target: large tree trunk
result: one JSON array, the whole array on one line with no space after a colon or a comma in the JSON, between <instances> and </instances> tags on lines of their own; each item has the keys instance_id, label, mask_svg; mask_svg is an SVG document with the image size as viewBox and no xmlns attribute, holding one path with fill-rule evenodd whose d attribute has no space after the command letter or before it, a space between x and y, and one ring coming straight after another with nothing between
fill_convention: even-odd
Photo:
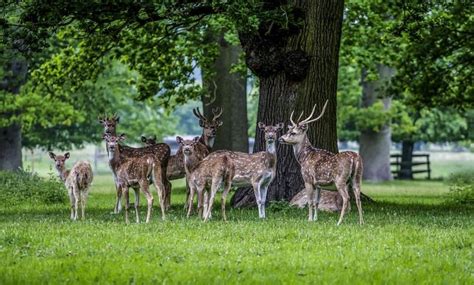
<instances>
[{"instance_id":1,"label":"large tree trunk","mask_svg":"<svg viewBox=\"0 0 474 285\"><path fill-rule=\"evenodd\" d=\"M360 149L359 151L364 163L364 169L363 178L372 181L385 181L393 179L390 167L391 128L389 124L385 124L378 132L371 130L362 130L360 138ZM386 94L386 89L396 70L387 66L379 64L377 67L379 79L375 81L366 81L366 71L362 70L362 107L366 108L371 106L381 99L387 112L390 108L391 102L391 97Z\"/></svg>"},{"instance_id":2,"label":"large tree trunk","mask_svg":"<svg viewBox=\"0 0 474 285\"><path fill-rule=\"evenodd\" d=\"M412 141L402 141L402 151L401 166L398 178L401 179L413 179L412 166L413 156L414 146L414 142Z\"/></svg>"},{"instance_id":3,"label":"large tree trunk","mask_svg":"<svg viewBox=\"0 0 474 285\"><path fill-rule=\"evenodd\" d=\"M213 150L225 149L244 152L248 152L248 135L247 131L248 127L247 114L246 87L246 78L238 73L231 73L232 66L238 62L239 56L242 51L240 47L229 44L224 38L223 32L217 39L219 46L219 55L212 66L214 73L212 76L205 76L205 85L209 91L209 95L202 98L204 112L207 117L212 116L212 108L219 107L223 107L223 112L222 117L223 125L218 129Z\"/></svg>"},{"instance_id":4,"label":"large tree trunk","mask_svg":"<svg viewBox=\"0 0 474 285\"><path fill-rule=\"evenodd\" d=\"M325 115L321 120L310 125L308 133L311 142L317 147L337 152L336 113L336 97L339 53L343 8L343 0L324 0L319 1L288 1L295 6L293 13L295 18L301 17L303 21L303 26L294 26L284 29L273 22L263 23L255 34L240 34L240 39L245 52L247 65L260 79L259 102L257 120L269 124L284 122L288 124L291 111L294 110L297 117L302 110L308 116L313 106L317 103L317 109L319 113L325 101L329 100ZM289 200L304 187L300 171L300 167L290 146L279 145L277 152L278 160L276 177L269 188L267 200ZM252 189L242 187L233 197L231 202L235 207L254 205L255 201ZM265 149L264 135L257 128L254 151L261 151ZM268 7L278 9L276 2L265 2Z\"/></svg>"},{"instance_id":5,"label":"large tree trunk","mask_svg":"<svg viewBox=\"0 0 474 285\"><path fill-rule=\"evenodd\" d=\"M0 127L0 170L5 170L14 171L20 169L22 166L22 162L21 125L15 122L11 122L10 125ZM3 67L7 74L0 82L0 90L8 92L13 96L19 93L21 85L25 84L27 72L27 63L23 60L13 59ZM5 113L0 111L0 116L5 117L7 120L11 118L13 114L9 112Z\"/></svg>"}]
</instances>

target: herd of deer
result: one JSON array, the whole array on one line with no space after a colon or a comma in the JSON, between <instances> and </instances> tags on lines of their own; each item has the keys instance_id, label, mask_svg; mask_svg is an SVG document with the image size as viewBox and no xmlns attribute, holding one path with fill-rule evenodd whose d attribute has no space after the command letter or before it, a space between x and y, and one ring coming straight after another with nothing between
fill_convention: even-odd
<instances>
[{"instance_id":1,"label":"herd of deer","mask_svg":"<svg viewBox=\"0 0 474 285\"><path fill-rule=\"evenodd\" d=\"M283 130L283 124L269 125L259 122L258 127L264 134L266 146L265 151L250 154L225 150L211 152L218 127L222 125L220 118L223 109L213 109L213 119L207 119L197 108L192 111L199 120L199 125L203 130L202 135L191 140L186 140L178 136L179 149L175 155L170 155L170 147L164 143L157 143L155 138L141 137L145 147L133 148L120 143L125 139L125 134L117 135L116 128L119 121L119 116L103 117L98 120L104 127L104 137L110 167L112 171L116 189L116 200L114 212L118 214L121 210L121 196L125 196L125 221L129 224L129 187L135 191L135 210L137 224L139 220L139 191L141 190L147 200L147 210L146 223L150 221L153 202L153 197L149 189L150 183L156 186L163 220L171 202L171 180L186 177L187 187L187 196L185 206L188 218L192 212L194 197L197 193L197 207L199 215L206 221L210 218L214 199L218 189L223 186L221 201L222 218L226 220L225 208L227 195L232 186L251 186L254 190L260 218L265 218L265 206L268 187L275 177L277 160L276 143L279 131ZM318 118L313 118L315 107L307 118L300 121L304 113L299 116L297 122L293 122L293 111L290 117L291 124L288 128L288 132L279 138L278 142L293 146L294 154L301 167L301 172L304 180L309 209L309 221L316 220L320 196L321 186L334 183L344 202L337 225L341 224L349 202L348 185L352 186L359 214L359 223L363 224L362 210L360 196L360 187L363 168L361 157L355 152L347 151L335 154L312 146L307 136L308 124L318 120L323 116L327 105L327 100ZM50 152L50 156L55 162L55 166L69 193L71 205L71 219L77 220L78 206L80 202L83 219L87 196L93 177L91 165L86 161L78 161L69 172L65 167L65 161L70 157L68 152L62 156Z\"/></svg>"}]
</instances>

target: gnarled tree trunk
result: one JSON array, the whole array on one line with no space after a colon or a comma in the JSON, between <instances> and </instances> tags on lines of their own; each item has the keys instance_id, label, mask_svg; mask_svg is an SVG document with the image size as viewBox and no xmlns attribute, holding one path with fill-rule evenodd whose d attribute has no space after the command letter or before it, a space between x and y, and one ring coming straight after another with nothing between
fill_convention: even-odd
<instances>
[{"instance_id":1,"label":"gnarled tree trunk","mask_svg":"<svg viewBox=\"0 0 474 285\"><path fill-rule=\"evenodd\" d=\"M385 181L393 179L390 167L391 128L389 124L385 124L379 131L367 130L363 130L359 139L360 147L359 151L364 163L364 169L363 178L372 181ZM366 108L371 106L379 100L382 100L385 110L389 111L391 103L391 97L386 94L386 89L396 70L387 66L379 64L377 67L379 79L375 81L366 81L366 70L362 71L362 107Z\"/></svg>"},{"instance_id":2,"label":"gnarled tree trunk","mask_svg":"<svg viewBox=\"0 0 474 285\"><path fill-rule=\"evenodd\" d=\"M262 23L257 33L239 35L246 57L247 66L257 75L260 81L260 93L257 120L269 124L281 122L288 124L291 111L294 110L297 117L302 110L308 116L314 104L318 104L317 110L320 111L325 101L330 100L324 117L310 126L308 132L309 137L314 146L337 152L336 113L336 98L339 51L344 0L322 0L320 1L288 1L295 6L293 17L302 19L302 26L291 25L286 29L273 22ZM299 165L290 146L278 145L277 155L278 159L276 177L269 188L267 200L289 200L304 187ZM253 190L248 188L241 188L232 198L231 204L237 207L255 205ZM265 149L263 134L257 129L254 151L261 151ZM265 2L267 6L278 9L277 4L273 2Z\"/></svg>"},{"instance_id":3,"label":"gnarled tree trunk","mask_svg":"<svg viewBox=\"0 0 474 285\"><path fill-rule=\"evenodd\" d=\"M240 47L229 44L224 38L223 32L217 39L219 46L219 55L212 67L215 73L213 76L205 76L205 84L209 91L209 96L202 97L204 113L208 117L212 116L212 108L217 107L223 107L223 112L222 117L223 125L218 129L213 150L225 149L237 151L248 152L248 135L247 131L248 127L247 114L246 87L246 78L240 74L230 72L232 66L238 62L239 56L242 51Z\"/></svg>"}]
</instances>

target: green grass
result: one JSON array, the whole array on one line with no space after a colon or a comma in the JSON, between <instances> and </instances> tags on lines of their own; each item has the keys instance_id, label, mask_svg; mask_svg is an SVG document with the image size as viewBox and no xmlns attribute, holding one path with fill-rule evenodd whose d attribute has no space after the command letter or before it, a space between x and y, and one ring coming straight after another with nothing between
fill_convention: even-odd
<instances>
[{"instance_id":1,"label":"green grass","mask_svg":"<svg viewBox=\"0 0 474 285\"><path fill-rule=\"evenodd\" d=\"M473 246L474 227L474 206L459 206L446 203L447 186L440 182L395 182L380 184L363 184L363 191L375 199L378 203L364 205L366 225L359 227L354 205L342 226L336 227L337 214L321 213L319 221L312 223L306 221L307 210L270 206L267 211L268 219L260 221L256 209L228 209L228 222L221 222L218 203L214 206L213 220L206 224L194 217L186 220L182 207L184 199L183 184L180 180L172 197L173 205L166 221L161 221L159 208L155 207L151 224L124 224L123 214L113 215L114 191L110 174L96 177L89 200L86 221L70 222L68 205L35 205L25 204L18 206L0 205L0 284L24 284L51 283L58 284L111 283L120 284L165 283L232 284L241 283L286 284L315 283L354 284L474 284ZM144 219L146 209L142 203L140 216Z\"/></svg>"}]
</instances>

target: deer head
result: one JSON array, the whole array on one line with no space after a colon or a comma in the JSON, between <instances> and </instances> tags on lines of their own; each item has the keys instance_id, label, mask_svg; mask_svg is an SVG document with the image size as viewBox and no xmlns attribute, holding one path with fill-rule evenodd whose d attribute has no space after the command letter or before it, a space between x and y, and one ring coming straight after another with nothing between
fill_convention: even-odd
<instances>
[{"instance_id":1,"label":"deer head","mask_svg":"<svg viewBox=\"0 0 474 285\"><path fill-rule=\"evenodd\" d=\"M101 123L104 127L104 133L109 134L115 135L116 133L116 127L119 122L120 118L117 114L115 114L111 116L101 116L98 118L100 125Z\"/></svg>"},{"instance_id":2,"label":"deer head","mask_svg":"<svg viewBox=\"0 0 474 285\"><path fill-rule=\"evenodd\" d=\"M184 140L182 137L178 136L176 138L177 143L182 147L183 154L187 156L193 155L196 150L196 148L195 148L199 142L200 137L194 137L193 140Z\"/></svg>"},{"instance_id":3,"label":"deer head","mask_svg":"<svg viewBox=\"0 0 474 285\"><path fill-rule=\"evenodd\" d=\"M219 108L214 108L212 109L213 117L210 121L204 116L202 114L198 108L193 109L193 113L199 120L199 124L203 129L203 136L205 143L208 147L212 147L216 133L218 127L222 126L223 122L219 119L223 113L223 109L218 107Z\"/></svg>"},{"instance_id":4,"label":"deer head","mask_svg":"<svg viewBox=\"0 0 474 285\"><path fill-rule=\"evenodd\" d=\"M141 136L141 140L146 146L150 146L158 144L157 143L157 139L156 134L155 136L148 138L144 137L146 136Z\"/></svg>"},{"instance_id":5,"label":"deer head","mask_svg":"<svg viewBox=\"0 0 474 285\"><path fill-rule=\"evenodd\" d=\"M55 155L53 152L49 152L49 154L50 158L54 160L56 169L60 172L63 172L65 169L65 164L66 160L70 158L70 156L69 152L67 152L63 155Z\"/></svg>"},{"instance_id":6,"label":"deer head","mask_svg":"<svg viewBox=\"0 0 474 285\"><path fill-rule=\"evenodd\" d=\"M278 132L283 129L284 124L283 123L279 123L274 126L272 125L266 125L262 122L259 122L258 125L259 128L264 132L265 136L265 141L270 144L275 142L278 136Z\"/></svg>"},{"instance_id":7,"label":"deer head","mask_svg":"<svg viewBox=\"0 0 474 285\"><path fill-rule=\"evenodd\" d=\"M105 139L110 155L113 156L116 151L119 150L119 142L123 141L126 137L125 134L122 134L118 136L112 135L110 135L106 133L103 137Z\"/></svg>"},{"instance_id":8,"label":"deer head","mask_svg":"<svg viewBox=\"0 0 474 285\"><path fill-rule=\"evenodd\" d=\"M306 119L299 121L303 115L303 111L300 115L298 119L299 122L295 123L293 120L293 116L294 110L291 114L290 119L291 125L288 126L288 132L279 139L280 142L284 144L294 145L298 144L303 143L306 138L306 135L309 123L314 122L320 119L323 115L327 105L328 101L327 99L320 114L317 118L312 118L315 111L316 106L315 104L310 115Z\"/></svg>"}]
</instances>

